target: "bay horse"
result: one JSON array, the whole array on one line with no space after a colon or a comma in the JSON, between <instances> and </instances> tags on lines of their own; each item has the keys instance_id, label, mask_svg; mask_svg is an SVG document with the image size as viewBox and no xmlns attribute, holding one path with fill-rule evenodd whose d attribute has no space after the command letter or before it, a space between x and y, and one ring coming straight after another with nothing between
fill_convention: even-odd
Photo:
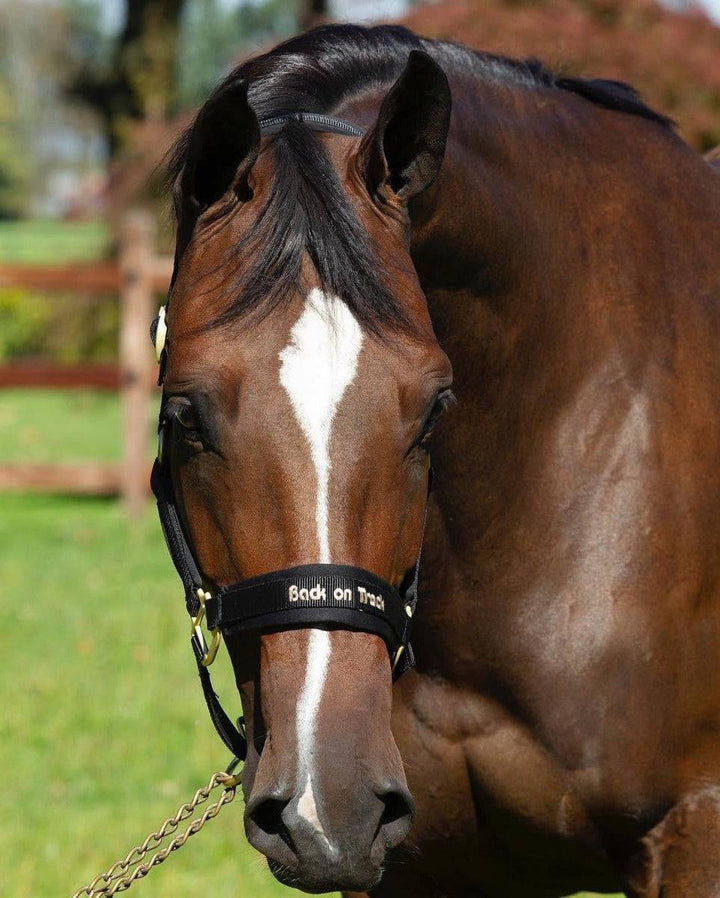
<instances>
[{"instance_id":1,"label":"bay horse","mask_svg":"<svg viewBox=\"0 0 720 898\"><path fill-rule=\"evenodd\" d=\"M170 170L178 222L176 264L167 317L162 420L171 423L164 446L178 511L207 595L297 565L349 565L372 574L399 594L423 547L413 641L416 665L394 684L386 638L358 627L326 622L225 631L248 730L244 779L246 833L280 881L300 889L386 896L560 896L582 889L648 898L720 896L720 176L625 84L556 76L539 63L513 61L422 38L402 28L343 26L315 29L239 66L212 94L175 150ZM436 478L426 501L430 447Z\"/></svg>"}]
</instances>

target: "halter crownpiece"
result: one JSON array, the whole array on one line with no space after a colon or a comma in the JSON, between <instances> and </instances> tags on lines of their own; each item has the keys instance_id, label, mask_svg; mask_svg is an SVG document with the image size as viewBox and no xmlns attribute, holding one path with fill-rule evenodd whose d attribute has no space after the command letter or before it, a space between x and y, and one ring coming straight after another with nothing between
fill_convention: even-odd
<instances>
[{"instance_id":1,"label":"halter crownpiece","mask_svg":"<svg viewBox=\"0 0 720 898\"><path fill-rule=\"evenodd\" d=\"M362 137L365 132L360 127L341 119L322 113L317 113L300 111L280 115L264 119L259 122L260 132L269 135L277 134L290 122L298 122L303 124L311 130L341 134L356 137Z\"/></svg>"},{"instance_id":2,"label":"halter crownpiece","mask_svg":"<svg viewBox=\"0 0 720 898\"><path fill-rule=\"evenodd\" d=\"M213 662L222 637L249 630L263 631L322 625L374 634L383 639L388 649L393 677L397 678L414 664L414 656L409 642L411 625L417 604L420 552L400 587L396 588L371 572L354 566L337 564L302 565L253 577L222 588L214 594L206 590L206 582L187 539L176 504L170 468L164 447L173 419L165 420L161 406L159 426L158 456L153 466L151 484L168 550L183 585L187 610L191 619L191 643L209 713L220 738L238 759L245 759L247 748L243 727L234 725L222 707L212 685L208 668ZM365 132L357 126L321 113L296 112L261 120L260 127L264 134L277 134L290 122L299 121L310 129L359 137ZM169 343L165 304L151 326L151 338L159 366L159 383L162 384ZM213 637L209 647L202 628L204 621ZM433 473L428 465L428 499Z\"/></svg>"}]
</instances>

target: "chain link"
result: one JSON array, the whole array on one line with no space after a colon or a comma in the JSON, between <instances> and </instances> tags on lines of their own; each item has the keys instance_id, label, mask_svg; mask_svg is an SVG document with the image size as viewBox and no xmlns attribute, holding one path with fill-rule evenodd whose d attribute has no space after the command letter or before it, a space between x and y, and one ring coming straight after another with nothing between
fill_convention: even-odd
<instances>
[{"instance_id":1,"label":"chain link","mask_svg":"<svg viewBox=\"0 0 720 898\"><path fill-rule=\"evenodd\" d=\"M83 888L75 892L72 897L107 898L130 888L133 883L147 875L151 869L165 861L170 853L182 847L191 836L200 831L207 822L218 814L223 806L233 801L241 775L232 775L228 772L215 772L206 786L197 790L191 800L180 807L175 815L166 819L157 831L149 834L142 844L132 849L125 858L118 861ZM163 849L159 848L164 839L176 832L180 824L192 816L197 807L207 801L212 791L224 785L224 791L218 800L208 806L201 816L191 822L183 832L173 838ZM145 862L145 857L154 849L159 849Z\"/></svg>"}]
</instances>

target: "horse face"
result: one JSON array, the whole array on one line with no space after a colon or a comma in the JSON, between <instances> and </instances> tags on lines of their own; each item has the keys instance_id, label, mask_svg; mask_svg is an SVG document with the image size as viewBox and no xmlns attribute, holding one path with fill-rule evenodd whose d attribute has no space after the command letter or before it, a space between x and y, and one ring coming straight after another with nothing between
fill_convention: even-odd
<instances>
[{"instance_id":1,"label":"horse face","mask_svg":"<svg viewBox=\"0 0 720 898\"><path fill-rule=\"evenodd\" d=\"M366 568L397 587L413 567L422 541L428 470L425 441L447 398L451 366L433 336L426 304L409 258L401 200L382 214L369 195L382 184L377 142L329 138L321 157L331 166L376 258L395 258L392 294L405 325L392 331L362 319L361 308L323 286L321 253L332 254L329 244L302 254L297 272L272 311L215 326L228 304L228 259L251 271L262 248L246 238L272 210L273 192L279 188L278 148L257 146L257 134L237 151L245 155L218 188L218 164L204 174L200 169L208 146L190 147L182 178L178 268L169 307L169 350L165 384L165 416L172 420L169 456L179 510L204 576L212 588L298 564L335 562ZM384 641L371 634L320 626L238 635L227 639L247 722L249 749L244 776L246 834L267 858L277 878L308 891L365 890L377 883L386 852L406 837L414 810L391 729L391 663ZM299 236L290 229L279 237L288 244ZM245 120L242 133L255 132ZM271 226L267 239L278 239Z\"/></svg>"}]
</instances>

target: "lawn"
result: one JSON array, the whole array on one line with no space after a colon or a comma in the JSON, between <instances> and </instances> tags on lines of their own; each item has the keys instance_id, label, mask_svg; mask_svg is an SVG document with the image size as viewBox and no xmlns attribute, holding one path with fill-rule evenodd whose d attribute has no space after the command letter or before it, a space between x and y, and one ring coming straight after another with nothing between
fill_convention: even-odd
<instances>
[{"instance_id":1,"label":"lawn","mask_svg":"<svg viewBox=\"0 0 720 898\"><path fill-rule=\"evenodd\" d=\"M100 221L65 222L52 220L27 219L18 221L0 221L0 263L6 262L36 264L93 261L105 255L109 241L107 227Z\"/></svg>"},{"instance_id":2,"label":"lawn","mask_svg":"<svg viewBox=\"0 0 720 898\"><path fill-rule=\"evenodd\" d=\"M0 496L0 572L7 620L0 630L2 722L0 726L0 764L5 773L0 784L0 805L7 810L0 821L0 857L15 859L4 865L0 896L19 898L69 895L137 843L229 760L207 717L188 641L188 626L180 589L151 506L142 520L131 526L115 501L59 497ZM80 392L8 391L0 394L0 460L117 458L118 409L115 396ZM136 889L150 898L204 894L258 898L297 894L277 884L243 836L241 798ZM227 660L221 657L215 668L216 687L229 708L239 710Z\"/></svg>"},{"instance_id":3,"label":"lawn","mask_svg":"<svg viewBox=\"0 0 720 898\"><path fill-rule=\"evenodd\" d=\"M120 409L116 394L106 392L86 390L31 390L7 389L0 392L0 461L5 462L65 462L79 460L93 460L99 462L119 461L121 455L120 436Z\"/></svg>"}]
</instances>

